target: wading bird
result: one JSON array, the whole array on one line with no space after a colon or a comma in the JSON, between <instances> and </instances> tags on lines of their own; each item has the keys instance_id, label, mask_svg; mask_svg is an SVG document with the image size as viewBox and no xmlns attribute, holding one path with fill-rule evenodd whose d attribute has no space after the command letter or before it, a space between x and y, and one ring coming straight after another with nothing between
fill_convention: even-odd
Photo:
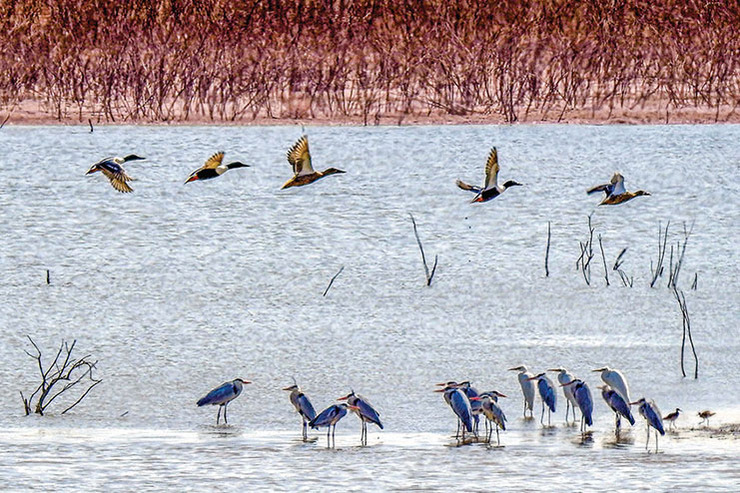
<instances>
[{"instance_id":1,"label":"wading bird","mask_svg":"<svg viewBox=\"0 0 740 493\"><path fill-rule=\"evenodd\" d=\"M482 413L481 403L473 400L471 398L479 396L477 389L471 386L471 381L465 381L458 384L458 388L460 388L465 394L470 402L471 406L473 421L473 431L477 438L478 433L480 417Z\"/></svg>"},{"instance_id":2,"label":"wading bird","mask_svg":"<svg viewBox=\"0 0 740 493\"><path fill-rule=\"evenodd\" d=\"M252 382L239 378L224 383L218 387L212 390L202 398L197 401L197 406L212 405L218 405L217 424L218 426L222 407L223 409L225 424L228 424L226 410L228 403L240 395L243 389L243 385L252 383Z\"/></svg>"},{"instance_id":3,"label":"wading bird","mask_svg":"<svg viewBox=\"0 0 740 493\"><path fill-rule=\"evenodd\" d=\"M506 431L506 417L503 411L498 404L498 397L508 397L496 391L485 392L476 397L470 398L471 402L480 402L482 413L486 418L487 428L487 442L490 443L494 424L496 425L497 445L500 445L499 429ZM490 428L488 423L491 423Z\"/></svg>"},{"instance_id":4,"label":"wading bird","mask_svg":"<svg viewBox=\"0 0 740 493\"><path fill-rule=\"evenodd\" d=\"M593 399L589 388L585 382L579 379L575 379L567 383L561 385L563 386L572 387L575 400L577 405L581 412L581 426L580 430L583 434L586 430L586 426L592 426L593 424L592 416L593 410Z\"/></svg>"},{"instance_id":5,"label":"wading bird","mask_svg":"<svg viewBox=\"0 0 740 493\"><path fill-rule=\"evenodd\" d=\"M362 396L357 394L352 390L350 393L342 397L338 398L338 400L345 400L350 407L360 419L362 424L361 433L361 443L365 445L367 444L367 423L370 422L376 424L380 429L384 428L379 418L379 414L368 401L367 399Z\"/></svg>"},{"instance_id":6,"label":"wading bird","mask_svg":"<svg viewBox=\"0 0 740 493\"><path fill-rule=\"evenodd\" d=\"M619 173L614 173L611 179L610 183L599 185L591 188L586 191L590 194L601 192L605 192L605 197L599 205L616 205L630 200L638 196L648 196L651 194L642 190L638 190L634 192L629 192L625 190L623 176Z\"/></svg>"},{"instance_id":7,"label":"wading bird","mask_svg":"<svg viewBox=\"0 0 740 493\"><path fill-rule=\"evenodd\" d=\"M655 451L658 452L658 434L665 435L661 413L656 403L652 400L648 401L643 397L637 401L629 403L632 405L639 405L638 411L646 420L647 437L646 446L646 450L648 449L650 434L650 427L653 427L656 431L655 439L656 443Z\"/></svg>"},{"instance_id":8,"label":"wading bird","mask_svg":"<svg viewBox=\"0 0 740 493\"><path fill-rule=\"evenodd\" d=\"M527 379L531 381L537 380L537 384L542 403L541 423L544 427L544 417L545 407L547 404L548 412L548 427L551 423L551 413L556 411L556 403L557 399L555 389L552 381L548 378L544 372Z\"/></svg>"},{"instance_id":9,"label":"wading bird","mask_svg":"<svg viewBox=\"0 0 740 493\"><path fill-rule=\"evenodd\" d=\"M226 164L222 163L225 153L223 152L217 152L206 161L204 165L191 173L185 183L188 183L193 181L211 179L219 176L231 169L245 167L249 167L249 165L239 162L233 162Z\"/></svg>"},{"instance_id":10,"label":"wading bird","mask_svg":"<svg viewBox=\"0 0 740 493\"><path fill-rule=\"evenodd\" d=\"M701 419L702 417L702 422L700 422L700 424L705 423L706 426L709 426L709 418L715 415L716 413L712 411L708 410L704 410L697 413L697 414Z\"/></svg>"},{"instance_id":11,"label":"wading bird","mask_svg":"<svg viewBox=\"0 0 740 493\"><path fill-rule=\"evenodd\" d=\"M290 391L289 399L302 419L302 435L304 442L307 438L307 424L316 417L316 413L309 399L302 391L298 385L295 383L291 386L282 389L285 391Z\"/></svg>"},{"instance_id":12,"label":"wading bird","mask_svg":"<svg viewBox=\"0 0 740 493\"><path fill-rule=\"evenodd\" d=\"M331 446L330 435L331 431L331 440L336 441L334 436L337 422L345 416L348 408L351 408L345 403L331 405L309 422L309 426L314 429L317 429L324 426L328 426L327 433L327 447Z\"/></svg>"},{"instance_id":13,"label":"wading bird","mask_svg":"<svg viewBox=\"0 0 740 493\"><path fill-rule=\"evenodd\" d=\"M533 418L533 409L535 394L535 388L534 384L531 380L533 376L523 364L521 366L510 368L509 371L519 371L518 380L522 390L524 402L523 415L526 419L526 413L528 409L530 412L530 418Z\"/></svg>"},{"instance_id":14,"label":"wading bird","mask_svg":"<svg viewBox=\"0 0 740 493\"><path fill-rule=\"evenodd\" d=\"M294 176L283 185L281 189L297 186L301 186L309 184L326 176L339 173L345 173L345 171L334 168L329 168L323 171L315 171L312 166L307 136L303 135L287 153L287 158L293 169Z\"/></svg>"},{"instance_id":15,"label":"wading bird","mask_svg":"<svg viewBox=\"0 0 740 493\"><path fill-rule=\"evenodd\" d=\"M477 194L471 202L484 202L492 199L498 196L512 186L521 186L522 184L512 180L506 181L502 186L498 186L497 179L500 168L498 161L497 151L496 147L493 147L486 162L485 173L485 180L483 188L470 185L458 179L456 183L458 187L464 190L473 192Z\"/></svg>"},{"instance_id":16,"label":"wading bird","mask_svg":"<svg viewBox=\"0 0 740 493\"><path fill-rule=\"evenodd\" d=\"M621 395L606 385L603 385L598 387L602 392L602 396L607 405L612 409L615 414L615 431L618 435L620 429L621 423L620 415L629 421L630 425L634 425L635 421L628 403L621 396Z\"/></svg>"},{"instance_id":17,"label":"wading bird","mask_svg":"<svg viewBox=\"0 0 740 493\"><path fill-rule=\"evenodd\" d=\"M456 386L452 386L448 385L441 389L434 390L437 392L443 392L445 400L456 415L458 419L458 430L460 427L462 423L462 441L465 442L465 431L472 432L473 428L472 411L470 401L464 392ZM458 433L455 437L458 438Z\"/></svg>"},{"instance_id":18,"label":"wading bird","mask_svg":"<svg viewBox=\"0 0 740 493\"><path fill-rule=\"evenodd\" d=\"M679 408L676 408L674 412L672 412L667 415L663 417L663 421L669 423L669 428L675 428L675 422L678 418L680 414L683 411Z\"/></svg>"},{"instance_id":19,"label":"wading bird","mask_svg":"<svg viewBox=\"0 0 740 493\"><path fill-rule=\"evenodd\" d=\"M591 370L594 372L601 372L601 378L607 385L618 393L628 403L630 402L629 389L627 382L623 374L618 370L607 367L602 367L602 368Z\"/></svg>"},{"instance_id":20,"label":"wading bird","mask_svg":"<svg viewBox=\"0 0 740 493\"><path fill-rule=\"evenodd\" d=\"M563 389L563 392L566 399L566 425L568 421L569 408L572 408L574 424L576 420L576 414L575 412L577 405L573 392L574 388L568 385L567 384L574 380L574 376L565 369L563 368L554 368L547 371L559 372L557 378L559 383Z\"/></svg>"},{"instance_id":21,"label":"wading bird","mask_svg":"<svg viewBox=\"0 0 740 493\"><path fill-rule=\"evenodd\" d=\"M122 166L126 162L146 159L132 154L124 157L108 157L96 163L87 171L86 176L99 171L103 173L109 180L112 187L118 191L124 193L129 193L134 190L128 184L129 181L134 181L134 179L128 175Z\"/></svg>"}]
</instances>

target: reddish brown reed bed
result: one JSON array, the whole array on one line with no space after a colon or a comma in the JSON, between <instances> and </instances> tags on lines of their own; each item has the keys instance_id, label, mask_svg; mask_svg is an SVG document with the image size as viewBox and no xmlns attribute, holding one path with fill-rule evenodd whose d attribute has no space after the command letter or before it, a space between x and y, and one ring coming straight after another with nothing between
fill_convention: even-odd
<instances>
[{"instance_id":1,"label":"reddish brown reed bed","mask_svg":"<svg viewBox=\"0 0 740 493\"><path fill-rule=\"evenodd\" d=\"M426 120L489 121L686 121L739 121L735 111L740 101L740 40L735 34L740 18L739 3L701 0L497 0L424 0L284 0L280 1L166 0L162 2L103 0L0 0L0 111L41 115L64 121L93 119L98 122L261 121L268 119L307 119L353 121L367 123Z\"/></svg>"}]
</instances>

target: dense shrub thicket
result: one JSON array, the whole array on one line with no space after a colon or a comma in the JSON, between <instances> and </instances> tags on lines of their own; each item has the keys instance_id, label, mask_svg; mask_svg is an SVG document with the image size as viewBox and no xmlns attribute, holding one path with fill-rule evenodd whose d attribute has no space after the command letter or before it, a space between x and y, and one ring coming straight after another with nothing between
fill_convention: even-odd
<instances>
[{"instance_id":1,"label":"dense shrub thicket","mask_svg":"<svg viewBox=\"0 0 740 493\"><path fill-rule=\"evenodd\" d=\"M387 118L402 120L411 115L487 115L501 121L557 120L574 112L608 117L643 108L665 115L686 108L699 108L721 120L731 118L740 100L740 3L710 0L263 0L125 0L0 0L0 109L8 113L20 105L35 101L43 112L60 119L95 117L98 121L182 121L193 120L246 121L257 118L353 118L370 124Z\"/></svg>"}]
</instances>

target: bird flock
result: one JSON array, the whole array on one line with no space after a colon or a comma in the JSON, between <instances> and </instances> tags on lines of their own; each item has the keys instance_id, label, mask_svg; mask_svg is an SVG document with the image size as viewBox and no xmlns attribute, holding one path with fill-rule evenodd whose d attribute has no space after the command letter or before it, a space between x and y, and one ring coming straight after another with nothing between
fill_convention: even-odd
<instances>
[{"instance_id":1,"label":"bird flock","mask_svg":"<svg viewBox=\"0 0 740 493\"><path fill-rule=\"evenodd\" d=\"M566 423L570 425L569 416L572 408L573 423L577 422L576 409L580 412L580 432L585 436L591 432L587 428L593 425L594 401L590 388L586 382L574 376L564 368L553 368L535 375L522 365L508 369L516 372L523 396L523 419L528 420L534 419L535 393L539 394L541 405L540 423L544 427L552 427L551 415L557 408L558 392L552 380L547 376L547 372L555 372L566 403ZM498 400L508 396L496 390L480 392L472 386L470 381L448 381L436 384L435 392L442 393L445 402L457 417L457 428L455 437L459 444L467 444L473 441L481 441L491 445L494 430L496 434L496 446L501 446L500 431L507 430L507 417ZM317 414L308 396L303 392L294 379L294 384L281 390L289 392L289 401L301 418L303 440L308 441L308 428L317 429L325 427L327 431L327 448L335 443L336 424L351 410L361 421L360 445L367 445L368 423L376 424L379 429L384 429L379 413L368 399L352 391ZM630 407L635 406L646 423L646 450L649 449L651 427L655 433L655 452L658 453L658 436L665 435L664 421L673 427L682 410L678 408L664 417L654 400L643 398L631 402L628 382L621 371L607 367L591 370L600 374L603 385L598 386L604 402L615 414L615 434L619 440L622 417L633 427L636 423ZM238 378L214 388L198 401L196 406L215 405L219 406L216 425L220 424L220 415L223 407L224 422L228 423L226 415L227 405L242 393L243 386L252 382ZM705 409L697 414L707 424L714 412ZM482 415L484 419L485 428L482 438L479 432L479 423ZM545 424L545 410L549 415Z\"/></svg>"},{"instance_id":2,"label":"bird flock","mask_svg":"<svg viewBox=\"0 0 740 493\"><path fill-rule=\"evenodd\" d=\"M287 151L287 159L293 170L293 175L280 189L307 185L332 174L342 174L347 172L331 167L321 171L314 170L309 149L308 137L304 135ZM482 187L471 185L458 179L455 183L460 189L475 193L472 203L485 202L496 198L512 187L523 185L515 180L508 180L501 185L498 184L499 165L497 147L492 147L485 165L485 178ZM123 167L124 163L146 159L134 154L123 157L107 157L92 165L88 171L88 175L101 171L115 190L124 193L134 192L129 182L134 180ZM634 192L627 191L624 185L624 177L619 173L614 173L609 183L598 185L587 190L588 194L603 192L605 196L599 205L615 205L623 203L637 197L651 194L640 189ZM215 178L232 169L250 166L239 161L223 164L225 152L217 152L206 160L205 164L191 173L184 183Z\"/></svg>"}]
</instances>

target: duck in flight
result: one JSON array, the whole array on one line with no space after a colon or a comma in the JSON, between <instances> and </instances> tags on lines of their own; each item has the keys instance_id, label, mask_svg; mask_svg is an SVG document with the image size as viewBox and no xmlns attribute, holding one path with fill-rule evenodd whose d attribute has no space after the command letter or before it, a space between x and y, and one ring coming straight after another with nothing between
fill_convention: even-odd
<instances>
[{"instance_id":1,"label":"duck in flight","mask_svg":"<svg viewBox=\"0 0 740 493\"><path fill-rule=\"evenodd\" d=\"M204 180L218 177L230 169L245 167L249 167L249 165L239 162L234 162L227 164L223 164L224 152L217 152L206 161L204 165L191 173L185 183L187 183L198 180Z\"/></svg>"},{"instance_id":2,"label":"duck in flight","mask_svg":"<svg viewBox=\"0 0 740 493\"><path fill-rule=\"evenodd\" d=\"M129 193L134 190L127 183L135 179L130 177L123 168L122 165L129 161L140 160L144 160L145 158L132 154L124 157L108 157L96 163L87 171L86 176L99 171L103 173L109 180L114 189L123 193Z\"/></svg>"},{"instance_id":3,"label":"duck in flight","mask_svg":"<svg viewBox=\"0 0 740 493\"><path fill-rule=\"evenodd\" d=\"M464 190L473 192L478 195L470 202L484 202L492 199L500 195L507 189L513 186L521 186L522 184L512 180L508 180L501 186L497 184L497 179L500 168L499 166L496 147L492 147L486 164L485 173L485 180L483 188L470 185L458 179L456 183L458 187Z\"/></svg>"},{"instance_id":4,"label":"duck in flight","mask_svg":"<svg viewBox=\"0 0 740 493\"><path fill-rule=\"evenodd\" d=\"M287 158L293 169L294 176L283 185L281 189L297 186L301 186L309 184L331 174L345 173L345 171L331 167L323 171L315 171L312 166L307 136L303 135L287 153Z\"/></svg>"},{"instance_id":5,"label":"duck in flight","mask_svg":"<svg viewBox=\"0 0 740 493\"><path fill-rule=\"evenodd\" d=\"M646 195L647 196L652 194L642 190L638 190L634 192L627 192L624 186L624 177L619 173L614 173L609 183L604 184L593 187L587 190L588 195L600 192L605 192L605 197L599 205L616 205L630 200L638 196Z\"/></svg>"}]
</instances>

